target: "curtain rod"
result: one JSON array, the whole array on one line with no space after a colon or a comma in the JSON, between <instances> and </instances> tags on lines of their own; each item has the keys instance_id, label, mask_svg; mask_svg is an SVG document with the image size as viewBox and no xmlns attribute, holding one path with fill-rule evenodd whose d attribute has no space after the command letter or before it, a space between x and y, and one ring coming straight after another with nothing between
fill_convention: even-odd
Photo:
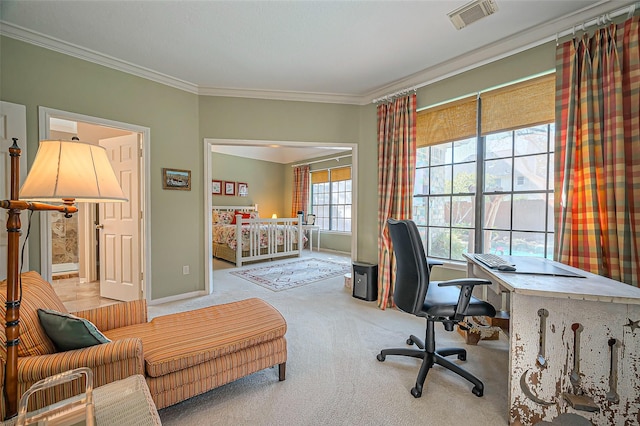
<instances>
[{"instance_id":1,"label":"curtain rod","mask_svg":"<svg viewBox=\"0 0 640 426\"><path fill-rule=\"evenodd\" d=\"M627 14L629 19L633 16L636 10L640 10L640 2L635 2L635 3L614 11L610 12L591 18L590 20L584 21L580 24L575 24L573 27L555 34L557 44L559 38L569 35L575 35L576 30L586 31L588 27L603 25L613 21L614 18Z\"/></svg>"},{"instance_id":2,"label":"curtain rod","mask_svg":"<svg viewBox=\"0 0 640 426\"><path fill-rule=\"evenodd\" d=\"M422 86L418 85L417 85L407 88L398 91L373 100L372 103L389 102L393 101L395 98L406 95L412 92L418 91L416 90Z\"/></svg>"},{"instance_id":3,"label":"curtain rod","mask_svg":"<svg viewBox=\"0 0 640 426\"><path fill-rule=\"evenodd\" d=\"M556 44L559 38L575 33L576 30L580 30L585 31L587 27L603 25L614 18L621 16L627 13L629 17L633 16L636 10L640 10L640 2L635 2L635 3L614 11L600 15L583 22L580 24L575 24L573 27L561 32L555 34ZM382 102L389 102L400 96L405 95L422 87L427 85L428 81L381 97L373 100L372 103L376 104ZM553 36L552 36L547 40L551 40Z\"/></svg>"},{"instance_id":4,"label":"curtain rod","mask_svg":"<svg viewBox=\"0 0 640 426\"><path fill-rule=\"evenodd\" d=\"M303 163L295 164L290 167L296 167L304 165L308 165L323 162L334 160L338 161L339 159L344 158L352 157L352 154L346 154L348 155L343 155L329 158L312 161Z\"/></svg>"}]
</instances>

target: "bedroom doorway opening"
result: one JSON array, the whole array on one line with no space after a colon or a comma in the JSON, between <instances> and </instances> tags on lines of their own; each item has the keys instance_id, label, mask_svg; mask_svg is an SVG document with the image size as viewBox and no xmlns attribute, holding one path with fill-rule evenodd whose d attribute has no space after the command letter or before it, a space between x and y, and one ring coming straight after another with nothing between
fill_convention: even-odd
<instances>
[{"instance_id":1,"label":"bedroom doorway opening","mask_svg":"<svg viewBox=\"0 0 640 426\"><path fill-rule=\"evenodd\" d=\"M82 203L78 205L79 213L70 219L59 218L51 214L40 214L41 238L41 275L50 282L56 277L77 279L79 283L99 283L99 294L101 298L126 301L150 297L151 280L149 272L150 260L148 218L145 206L149 205L148 174L148 148L150 129L139 126L63 111L39 107L40 138L70 139L76 137L83 141L98 144L105 147L115 172L129 201L117 206L111 203L101 204Z\"/></svg>"},{"instance_id":2,"label":"bedroom doorway opening","mask_svg":"<svg viewBox=\"0 0 640 426\"><path fill-rule=\"evenodd\" d=\"M262 218L271 218L273 213L280 217L289 217L290 203L290 193L285 196L281 206L274 207L270 200L265 201L265 195L255 195L255 185L249 183L248 188L249 198L224 197L216 196L217 203L213 203L212 184L217 185L213 191L218 195L217 186L223 186L227 178L231 183L239 177L223 176L215 163L215 155L225 154L243 158L248 158L276 164L281 167L283 175L293 174L292 165L312 163L317 160L335 162L350 157L352 194L350 243L346 242L348 254L353 261L357 256L357 176L358 160L357 143L331 143L253 140L215 139L205 138L203 147L204 167L204 203L207 207L205 214L205 254L207 261L205 268L205 278L208 285L208 293L212 294L214 285L213 278L214 266L212 228L212 205L219 204L236 206L258 204L258 209ZM306 160L286 160L288 152L292 150L315 152L315 157L306 156ZM292 185L287 181L276 190L282 191L291 191ZM329 240L331 236L323 231L322 238ZM317 243L317 234L314 234L314 250ZM259 180L270 180L266 172L264 178ZM220 269L221 262L215 262Z\"/></svg>"}]
</instances>

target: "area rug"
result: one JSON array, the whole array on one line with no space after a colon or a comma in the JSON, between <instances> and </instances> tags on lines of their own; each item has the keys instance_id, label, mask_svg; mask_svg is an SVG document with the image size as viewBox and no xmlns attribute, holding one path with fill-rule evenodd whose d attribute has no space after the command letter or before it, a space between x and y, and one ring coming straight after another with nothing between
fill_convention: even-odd
<instances>
[{"instance_id":1,"label":"area rug","mask_svg":"<svg viewBox=\"0 0 640 426\"><path fill-rule=\"evenodd\" d=\"M302 286L325 279L342 275L350 272L351 266L348 264L313 258L309 258L286 263L279 263L275 265L264 266L238 271L232 271L230 273L273 291L282 291Z\"/></svg>"}]
</instances>

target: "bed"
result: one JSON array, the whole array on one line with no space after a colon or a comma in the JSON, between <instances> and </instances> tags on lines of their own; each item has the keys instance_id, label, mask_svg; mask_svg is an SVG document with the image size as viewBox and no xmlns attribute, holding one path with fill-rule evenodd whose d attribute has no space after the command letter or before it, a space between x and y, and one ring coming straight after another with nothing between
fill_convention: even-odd
<instances>
[{"instance_id":1,"label":"bed","mask_svg":"<svg viewBox=\"0 0 640 426\"><path fill-rule=\"evenodd\" d=\"M213 257L225 260L234 263L239 267L247 263L268 260L285 257L298 257L306 239L302 229L302 217L290 218L264 219L259 217L259 213L256 206L212 206L212 249Z\"/></svg>"}]
</instances>

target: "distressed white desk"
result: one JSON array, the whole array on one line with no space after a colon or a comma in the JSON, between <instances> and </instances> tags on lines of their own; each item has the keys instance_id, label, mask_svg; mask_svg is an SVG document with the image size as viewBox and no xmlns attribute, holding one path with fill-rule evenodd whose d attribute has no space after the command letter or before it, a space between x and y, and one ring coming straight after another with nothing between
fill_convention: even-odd
<instances>
[{"instance_id":1,"label":"distressed white desk","mask_svg":"<svg viewBox=\"0 0 640 426\"><path fill-rule=\"evenodd\" d=\"M509 424L531 425L541 421L551 421L561 413L572 413L582 416L596 425L640 425L640 288L635 287L556 262L542 259L537 260L584 276L580 278L501 272L492 270L474 259L472 255L466 255L468 276L492 280L491 290L502 295L503 308L509 309ZM579 388L600 411L592 412L572 407L563 396L564 393L576 394L571 378L574 368L575 324L580 324L578 331L579 362L577 375ZM517 267L519 257L512 257Z\"/></svg>"}]
</instances>

